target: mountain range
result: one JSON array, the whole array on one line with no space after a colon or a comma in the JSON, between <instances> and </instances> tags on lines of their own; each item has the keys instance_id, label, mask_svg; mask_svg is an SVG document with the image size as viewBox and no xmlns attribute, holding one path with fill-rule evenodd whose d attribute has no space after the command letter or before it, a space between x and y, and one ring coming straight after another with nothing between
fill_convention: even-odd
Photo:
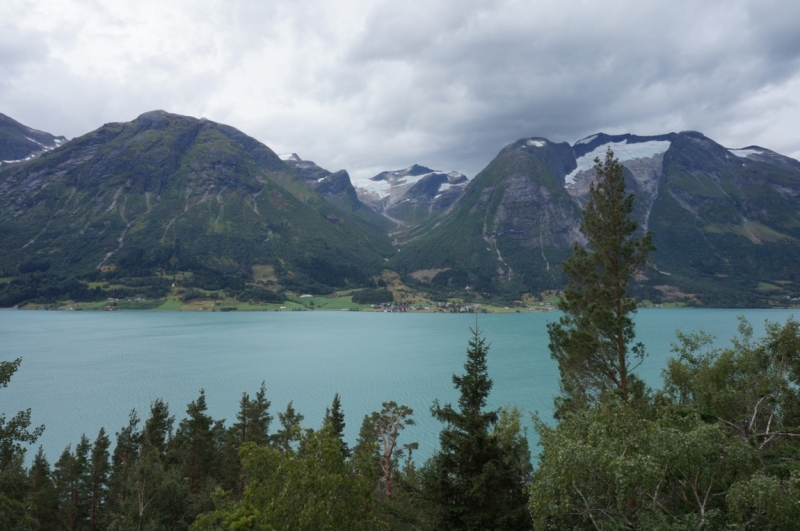
<instances>
[{"instance_id":1,"label":"mountain range","mask_svg":"<svg viewBox=\"0 0 800 531\"><path fill-rule=\"evenodd\" d=\"M594 176L594 161L610 148L623 165L629 191L635 194L634 215L642 231L652 230L657 248L650 267L639 276L631 292L642 299L719 306L781 306L800 296L800 278L795 267L800 255L800 162L756 145L730 150L694 131L652 136L594 134L571 145L534 136L507 145L474 179L457 172L438 171L416 164L353 183L346 170L331 172L293 153L282 155L231 126L155 110L126 123L110 123L71 141L26 127L0 114L0 270L0 306L35 299L98 297L106 295L112 285L164 293L177 278L184 285L279 299L284 291L324 293L343 287L376 287L385 268L399 272L407 284L434 297L452 296L513 301L564 288L560 263L571 254L573 242L586 243L580 231L582 207Z\"/></svg>"}]
</instances>

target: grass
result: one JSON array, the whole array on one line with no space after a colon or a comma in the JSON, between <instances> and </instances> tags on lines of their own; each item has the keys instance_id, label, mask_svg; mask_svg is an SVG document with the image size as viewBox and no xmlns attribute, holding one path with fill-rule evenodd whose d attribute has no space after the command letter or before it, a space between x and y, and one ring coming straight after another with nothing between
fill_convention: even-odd
<instances>
[{"instance_id":1,"label":"grass","mask_svg":"<svg viewBox=\"0 0 800 531\"><path fill-rule=\"evenodd\" d=\"M0 277L0 284L7 283L14 279L12 278L14 277Z\"/></svg>"},{"instance_id":2,"label":"grass","mask_svg":"<svg viewBox=\"0 0 800 531\"><path fill-rule=\"evenodd\" d=\"M765 282L759 282L756 290L761 292L765 292L782 291L782 288L773 284Z\"/></svg>"},{"instance_id":3,"label":"grass","mask_svg":"<svg viewBox=\"0 0 800 531\"><path fill-rule=\"evenodd\" d=\"M163 304L156 308L156 310L173 310L171 311L179 310L183 304L183 302L178 300L172 299L166 299Z\"/></svg>"}]
</instances>

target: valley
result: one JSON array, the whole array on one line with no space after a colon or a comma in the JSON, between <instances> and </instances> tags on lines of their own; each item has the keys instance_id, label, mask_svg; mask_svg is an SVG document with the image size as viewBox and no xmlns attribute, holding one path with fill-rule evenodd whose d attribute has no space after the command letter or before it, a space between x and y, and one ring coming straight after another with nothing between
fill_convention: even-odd
<instances>
[{"instance_id":1,"label":"valley","mask_svg":"<svg viewBox=\"0 0 800 531\"><path fill-rule=\"evenodd\" d=\"M416 164L353 181L346 170L329 171L294 153L279 155L259 141L228 125L154 110L129 122L108 124L72 140L31 129L3 115L0 130L0 306L28 308L141 309L225 311L314 309L384 311L353 302L351 293L381 297L422 308L431 301L459 301L487 311L535 311L566 284L559 266L585 238L580 231L581 211L594 178L593 162L610 148L624 166L628 191L635 195L633 215L641 231L652 230L656 247L651 263L628 290L643 306L794 307L800 300L800 275L794 266L800 259L800 162L758 146L728 149L699 133L690 131L653 136L595 134L571 144L534 136L510 143L475 177Z\"/></svg>"}]
</instances>

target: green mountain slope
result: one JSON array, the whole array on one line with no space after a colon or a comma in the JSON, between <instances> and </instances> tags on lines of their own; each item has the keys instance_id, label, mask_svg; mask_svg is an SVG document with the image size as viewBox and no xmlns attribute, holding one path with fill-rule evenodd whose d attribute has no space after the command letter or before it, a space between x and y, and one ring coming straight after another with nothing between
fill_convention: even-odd
<instances>
[{"instance_id":1,"label":"green mountain slope","mask_svg":"<svg viewBox=\"0 0 800 531\"><path fill-rule=\"evenodd\" d=\"M441 270L427 273L432 285L463 291L468 285L471 290L486 294L501 293L513 298L524 292L536 292L560 287L563 282L559 264L568 255L571 243L582 236L578 232L580 210L563 188L564 175L575 166L570 146L566 143L554 144L542 139L523 139L503 149L495 159L469 183L464 194L449 214L433 219L407 234L409 241L389 263L405 274L420 277L427 270Z\"/></svg>"},{"instance_id":2,"label":"green mountain slope","mask_svg":"<svg viewBox=\"0 0 800 531\"><path fill-rule=\"evenodd\" d=\"M407 243L389 263L407 276L440 288L464 293L467 286L486 295L511 299L526 292L535 293L563 287L560 265L575 241L580 242L580 211L593 178L592 160L610 146L623 162L628 190L636 195L633 215L642 229L652 229L658 250L652 255L654 266L631 287L635 295L656 301L673 300L715 306L763 306L793 304L800 299L800 274L795 266L800 258L800 162L756 146L735 150L728 150L699 133L687 132L649 137L596 134L571 146L536 138L519 140L504 149L469 185L463 197L447 212L407 231L403 240Z\"/></svg>"},{"instance_id":3,"label":"green mountain slope","mask_svg":"<svg viewBox=\"0 0 800 531\"><path fill-rule=\"evenodd\" d=\"M146 278L155 283L159 276L190 271L198 287L240 289L253 280L253 268L270 271L270 286L322 292L338 286L359 285L381 270L384 255L393 252L388 237L366 231L308 186L267 147L231 127L155 110L127 123L111 123L24 164L12 166L0 173L0 245L5 251L0 258L0 269L7 275L45 275L66 283L74 279L112 281L117 278ZM5 292L29 293L32 283L23 278L4 286ZM7 302L17 302L21 295L7 296ZM40 278L35 286L48 284Z\"/></svg>"},{"instance_id":4,"label":"green mountain slope","mask_svg":"<svg viewBox=\"0 0 800 531\"><path fill-rule=\"evenodd\" d=\"M670 273L652 281L680 287L683 291L697 293L707 304L738 305L737 300L747 304L764 304L776 296L793 298L800 295L800 273L796 265L800 259L800 214L798 210L800 193L800 163L761 148L753 148L760 153L741 157L698 133L680 133L664 156L664 172L650 216L650 223L658 250L653 257L659 270Z\"/></svg>"}]
</instances>

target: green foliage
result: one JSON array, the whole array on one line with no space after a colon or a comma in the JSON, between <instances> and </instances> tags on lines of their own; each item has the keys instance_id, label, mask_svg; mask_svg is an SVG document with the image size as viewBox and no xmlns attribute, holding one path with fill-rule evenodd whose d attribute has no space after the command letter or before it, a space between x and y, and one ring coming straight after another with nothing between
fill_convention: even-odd
<instances>
[{"instance_id":1,"label":"green foliage","mask_svg":"<svg viewBox=\"0 0 800 531\"><path fill-rule=\"evenodd\" d=\"M234 502L225 499L222 494L217 494L218 508L213 512L200 516L192 527L194 531L221 529L243 530L309 530L372 529L369 513L369 492L357 480L344 459L338 438L327 429L316 432L310 430L305 433L296 452L285 452L273 447L260 447L248 442L241 450L243 468L248 478L241 500Z\"/></svg>"},{"instance_id":2,"label":"green foliage","mask_svg":"<svg viewBox=\"0 0 800 531\"><path fill-rule=\"evenodd\" d=\"M368 224L348 207L342 211L312 189L264 145L231 128L208 121L164 113L148 113L127 124L109 124L35 160L0 171L0 179L6 191L0 201L0 247L16 251L0 254L0 270L20 272L24 286L4 286L0 291L0 304L8 306L32 299L52 301L56 299L99 300L99 294L64 284L94 275L150 278L179 271L196 273L198 285L185 286L216 290L227 289L244 290L254 265L271 265L286 288L314 292L330 292L332 288L364 284L382 269L383 257L393 251L388 235ZM45 175L46 187L32 189L26 185L31 174ZM59 290L38 289L43 279ZM327 220L331 216L340 221L334 224Z\"/></svg>"},{"instance_id":3,"label":"green foliage","mask_svg":"<svg viewBox=\"0 0 800 531\"><path fill-rule=\"evenodd\" d=\"M636 301L627 295L627 285L646 265L648 253L654 249L650 232L641 238L633 237L638 224L628 217L633 208L634 195L626 193L622 166L609 148L604 162L595 161L596 181L590 186L589 199L584 208L581 231L587 238L590 250L575 243L572 256L561 264L569 283L559 307L565 314L559 321L548 325L551 355L558 362L564 399L560 404L559 409L597 400L605 393L615 393L624 401L628 400L636 385L629 374L642 360L645 354L643 344L636 344L632 349L635 362L631 360L629 345L635 336L632 316L637 308Z\"/></svg>"},{"instance_id":4,"label":"green foliage","mask_svg":"<svg viewBox=\"0 0 800 531\"><path fill-rule=\"evenodd\" d=\"M706 423L695 413L680 413L669 408L633 408L614 400L568 414L553 429L539 420L536 426L542 448L539 466L532 477L530 506L535 529L658 529L721 528L725 522L725 494L737 480L748 477L757 466L757 459L751 447L739 439L730 437L722 427Z\"/></svg>"},{"instance_id":5,"label":"green foliage","mask_svg":"<svg viewBox=\"0 0 800 531\"><path fill-rule=\"evenodd\" d=\"M390 303L394 301L393 293L386 289L366 289L352 293L352 302L359 304L375 304Z\"/></svg>"},{"instance_id":6,"label":"green foliage","mask_svg":"<svg viewBox=\"0 0 800 531\"><path fill-rule=\"evenodd\" d=\"M4 413L0 413L0 527L7 529L24 529L32 527L31 500L29 494L29 486L23 465L25 450L23 444L33 444L45 429L43 425L31 430L31 409L26 409L7 419ZM11 361L0 361L0 389L8 387L11 378L21 364L21 357Z\"/></svg>"},{"instance_id":7,"label":"green foliage","mask_svg":"<svg viewBox=\"0 0 800 531\"><path fill-rule=\"evenodd\" d=\"M441 406L436 401L431 410L432 414L447 426L440 432L440 448L426 464L421 473L423 495L435 509L434 529L529 529L530 519L525 504L525 488L528 481L530 455L526 445L521 444L518 434L512 431L519 428L519 420L507 417L498 429L494 429L498 422L498 411L484 411L486 401L493 382L489 379L486 359L488 347L476 326L470 339L464 375L453 375L453 382L460 395L457 409L449 404Z\"/></svg>"},{"instance_id":8,"label":"green foliage","mask_svg":"<svg viewBox=\"0 0 800 531\"><path fill-rule=\"evenodd\" d=\"M347 444L344 440L344 429L346 425L344 418L344 413L341 408L341 402L339 394L336 392L331 407L327 409L323 421L323 426L328 426L332 434L340 440L342 453L345 458L350 457L350 451Z\"/></svg>"}]
</instances>

